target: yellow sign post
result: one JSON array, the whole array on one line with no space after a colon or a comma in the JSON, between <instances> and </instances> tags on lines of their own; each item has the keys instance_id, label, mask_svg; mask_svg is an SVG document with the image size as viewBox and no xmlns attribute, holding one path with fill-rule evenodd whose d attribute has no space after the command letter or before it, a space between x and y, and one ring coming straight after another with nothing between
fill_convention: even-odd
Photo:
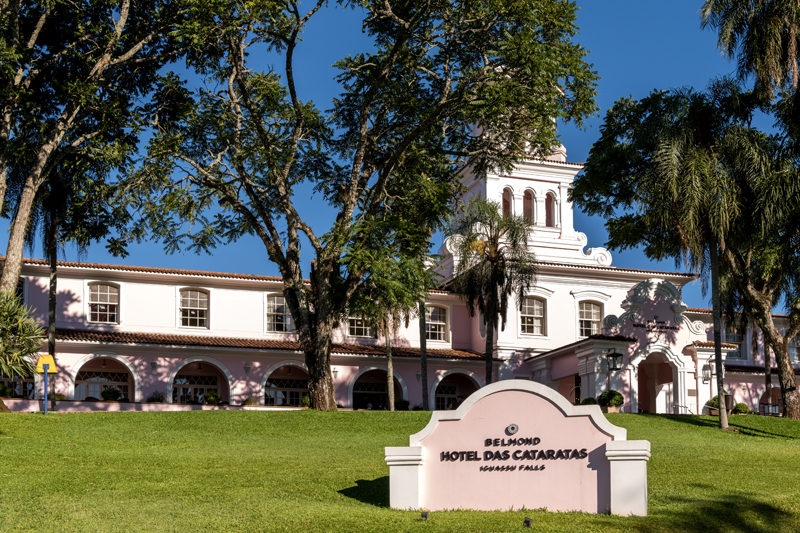
<instances>
[{"instance_id":1,"label":"yellow sign post","mask_svg":"<svg viewBox=\"0 0 800 533\"><path fill-rule=\"evenodd\" d=\"M36 371L41 374L45 372L44 364L48 366L47 371L48 374L56 374L58 373L54 359L51 355L47 354L41 354L38 360L36 367Z\"/></svg>"}]
</instances>

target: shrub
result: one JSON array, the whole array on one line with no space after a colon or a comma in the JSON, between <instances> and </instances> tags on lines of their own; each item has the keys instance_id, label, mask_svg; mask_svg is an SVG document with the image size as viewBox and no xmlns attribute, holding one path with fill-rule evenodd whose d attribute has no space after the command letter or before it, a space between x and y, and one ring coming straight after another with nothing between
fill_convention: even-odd
<instances>
[{"instance_id":1,"label":"shrub","mask_svg":"<svg viewBox=\"0 0 800 533\"><path fill-rule=\"evenodd\" d=\"M162 392L158 391L154 391L147 397L146 402L151 403L160 403L164 402L164 395Z\"/></svg>"},{"instance_id":2,"label":"shrub","mask_svg":"<svg viewBox=\"0 0 800 533\"><path fill-rule=\"evenodd\" d=\"M624 402L624 398L620 392L613 390L608 390L600 395L598 399L599 405L607 407L616 407L621 406Z\"/></svg>"},{"instance_id":3,"label":"shrub","mask_svg":"<svg viewBox=\"0 0 800 533\"><path fill-rule=\"evenodd\" d=\"M303 395L301 399L301 405L304 407L309 407L310 405L310 399L308 394L303 394Z\"/></svg>"},{"instance_id":4,"label":"shrub","mask_svg":"<svg viewBox=\"0 0 800 533\"><path fill-rule=\"evenodd\" d=\"M395 401L395 410L400 411L407 411L409 410L410 402L407 400L401 399Z\"/></svg>"},{"instance_id":5,"label":"shrub","mask_svg":"<svg viewBox=\"0 0 800 533\"><path fill-rule=\"evenodd\" d=\"M410 410L415 411L421 411L423 410L422 405L416 405Z\"/></svg>"},{"instance_id":6,"label":"shrub","mask_svg":"<svg viewBox=\"0 0 800 533\"><path fill-rule=\"evenodd\" d=\"M711 400L708 401L706 405L711 408L718 409L719 407L719 400L718 396L714 396Z\"/></svg>"},{"instance_id":7,"label":"shrub","mask_svg":"<svg viewBox=\"0 0 800 533\"><path fill-rule=\"evenodd\" d=\"M587 397L582 400L580 404L583 405L597 405L598 403L596 399L592 397Z\"/></svg>"},{"instance_id":8,"label":"shrub","mask_svg":"<svg viewBox=\"0 0 800 533\"><path fill-rule=\"evenodd\" d=\"M83 400L86 401L92 401L96 402L100 400L96 397L88 396Z\"/></svg>"},{"instance_id":9,"label":"shrub","mask_svg":"<svg viewBox=\"0 0 800 533\"><path fill-rule=\"evenodd\" d=\"M204 398L206 404L213 405L218 405L221 400L221 396L218 392L210 391L205 393Z\"/></svg>"},{"instance_id":10,"label":"shrub","mask_svg":"<svg viewBox=\"0 0 800 533\"><path fill-rule=\"evenodd\" d=\"M0 385L0 397L9 397L13 394L13 390L9 387L4 385Z\"/></svg>"},{"instance_id":11,"label":"shrub","mask_svg":"<svg viewBox=\"0 0 800 533\"><path fill-rule=\"evenodd\" d=\"M257 405L257 401L252 397L248 397L248 398L242 401L241 405L244 406L248 406Z\"/></svg>"},{"instance_id":12,"label":"shrub","mask_svg":"<svg viewBox=\"0 0 800 533\"><path fill-rule=\"evenodd\" d=\"M115 401L119 399L121 395L121 393L118 389L114 388L105 388L101 393L101 397L106 401Z\"/></svg>"},{"instance_id":13,"label":"shrub","mask_svg":"<svg viewBox=\"0 0 800 533\"><path fill-rule=\"evenodd\" d=\"M57 401L66 400L66 396L62 394L56 392L55 396L55 400ZM53 393L49 393L48 396L48 400L52 400L53 398Z\"/></svg>"},{"instance_id":14,"label":"shrub","mask_svg":"<svg viewBox=\"0 0 800 533\"><path fill-rule=\"evenodd\" d=\"M749 412L749 408L746 404L742 403L737 403L739 404L736 404L732 411L733 413L740 414L748 414Z\"/></svg>"}]
</instances>

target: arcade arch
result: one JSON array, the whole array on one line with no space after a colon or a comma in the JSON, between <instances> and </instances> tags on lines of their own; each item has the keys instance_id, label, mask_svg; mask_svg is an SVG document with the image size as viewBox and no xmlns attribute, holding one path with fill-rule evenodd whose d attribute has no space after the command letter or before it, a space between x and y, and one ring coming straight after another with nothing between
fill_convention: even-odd
<instances>
[{"instance_id":1,"label":"arcade arch","mask_svg":"<svg viewBox=\"0 0 800 533\"><path fill-rule=\"evenodd\" d=\"M308 368L303 362L294 360L285 360L272 365L265 373L261 382L259 404L269 406L301 406L303 396L308 394Z\"/></svg>"},{"instance_id":2,"label":"arcade arch","mask_svg":"<svg viewBox=\"0 0 800 533\"><path fill-rule=\"evenodd\" d=\"M225 365L213 358L205 356L192 356L181 361L175 365L169 375L165 400L170 403L202 403L207 392L216 392L220 395L223 402L233 402L234 380L232 375Z\"/></svg>"},{"instance_id":3,"label":"arcade arch","mask_svg":"<svg viewBox=\"0 0 800 533\"><path fill-rule=\"evenodd\" d=\"M388 409L387 374L388 369L386 365L376 365L365 366L355 374L348 385L348 405L354 409L367 409L370 403L373 410ZM395 399L408 400L408 388L401 375L395 369L393 373L395 392Z\"/></svg>"},{"instance_id":4,"label":"arcade arch","mask_svg":"<svg viewBox=\"0 0 800 533\"><path fill-rule=\"evenodd\" d=\"M100 401L102 390L108 388L115 388L120 390L121 396L135 402L142 402L141 379L133 364L127 358L112 352L98 352L89 354L77 361L69 375L68 400L83 400L87 398L96 398Z\"/></svg>"},{"instance_id":5,"label":"arcade arch","mask_svg":"<svg viewBox=\"0 0 800 533\"><path fill-rule=\"evenodd\" d=\"M430 397L434 399L434 408L437 410L446 410L452 404L455 409L464 399L483 386L482 380L474 373L468 370L456 368L457 369L451 369L437 376L432 385L430 391Z\"/></svg>"}]
</instances>

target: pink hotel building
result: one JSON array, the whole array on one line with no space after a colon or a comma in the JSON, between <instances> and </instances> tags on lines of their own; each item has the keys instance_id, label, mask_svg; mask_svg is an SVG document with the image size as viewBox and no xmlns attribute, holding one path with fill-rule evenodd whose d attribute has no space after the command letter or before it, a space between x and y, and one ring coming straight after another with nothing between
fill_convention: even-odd
<instances>
[{"instance_id":1,"label":"pink hotel building","mask_svg":"<svg viewBox=\"0 0 800 533\"><path fill-rule=\"evenodd\" d=\"M611 387L625 396L624 412L695 414L703 412L705 403L716 394L710 310L689 308L681 301L681 288L696 277L692 274L636 270L611 266L611 254L603 248L585 249L587 237L574 229L572 205L567 202L567 191L582 165L567 162L565 149L547 159L521 162L511 175L489 175L485 180L463 177L468 193L501 200L503 209L529 217L534 224L529 243L540 263L537 285L524 295L523 309L510 310L507 327L496 335L495 379L525 379L547 384L571 401L600 394ZM216 391L232 407L250 398L259 406L280 408L300 405L308 381L304 362L281 291L281 279L273 277L148 267L59 262L56 391L72 401L59 402L59 410L142 410L197 409L207 391ZM432 406L439 410L454 405L483 385L485 336L480 317L470 317L458 295L447 291L430 291L427 303L428 386ZM387 405L385 342L354 316L337 329L331 360L337 403L345 408L383 408ZM763 344L760 338L758 353L751 353L751 331L745 337L725 329L725 385L737 400L757 411L759 403L778 403L777 387L772 399L765 398ZM414 320L393 339L395 395L415 406L422 404L418 323ZM47 320L48 268L44 260L26 260L18 289L43 323ZM39 376L27 380L0 378L14 390L16 398L5 402L14 411L39 410L42 385ZM102 389L118 388L128 403L99 402ZM441 266L446 276L452 269L453 255L444 242ZM621 369L609 370L608 353L623 353ZM163 393L164 403L145 402L154 393Z\"/></svg>"}]
</instances>

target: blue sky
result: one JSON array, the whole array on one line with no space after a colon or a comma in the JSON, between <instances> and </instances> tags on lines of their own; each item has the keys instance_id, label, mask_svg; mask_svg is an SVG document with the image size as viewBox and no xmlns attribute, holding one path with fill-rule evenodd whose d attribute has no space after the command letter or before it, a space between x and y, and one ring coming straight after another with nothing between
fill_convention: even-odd
<instances>
[{"instance_id":1,"label":"blue sky","mask_svg":"<svg viewBox=\"0 0 800 533\"><path fill-rule=\"evenodd\" d=\"M578 22L580 33L575 40L589 51L588 58L601 78L598 85L600 113L588 121L583 131L566 124L559 129L570 162L583 162L598 135L603 116L616 99L629 95L639 99L651 91L688 86L702 89L715 77L733 72L735 65L721 56L716 47L716 36L711 30L700 30L699 9L703 1L674 0L670 2L653 2L637 0L585 0L579 3ZM346 55L365 50L370 43L361 32L361 17L357 12L332 7L313 18L306 34L306 40L296 52L296 64L300 65L297 77L301 98L314 100L318 107L327 109L332 98L338 91L334 78L336 71L330 64ZM254 237L217 248L213 255L197 255L188 252L165 255L162 244L149 242L131 246L127 259L115 258L107 254L103 244L92 245L81 260L85 261L271 275L277 275L277 268L268 259L263 244ZM651 262L640 251L612 252L614 266L645 269L677 270L673 261ZM575 228L587 234L589 246L603 246L607 238L601 218L587 216L576 209ZM319 235L328 229L329 211L312 199L302 200L303 190L298 195L298 202ZM702 296L699 281L684 288L684 301L691 307L709 307L708 298ZM7 243L8 220L3 220L0 229L3 251ZM68 246L62 259L77 260L78 254L74 247ZM273 58L264 56L258 67L266 69ZM437 251L440 243L436 242L432 250ZM304 257L305 266L312 257ZM41 258L41 250L33 255ZM304 247L307 256L311 247Z\"/></svg>"}]
</instances>

